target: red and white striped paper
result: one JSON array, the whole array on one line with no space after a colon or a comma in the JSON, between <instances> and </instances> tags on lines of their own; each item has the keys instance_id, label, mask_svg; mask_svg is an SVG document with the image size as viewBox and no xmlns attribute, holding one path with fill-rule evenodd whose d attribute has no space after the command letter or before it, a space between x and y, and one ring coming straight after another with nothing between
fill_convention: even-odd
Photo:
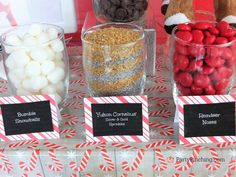
<instances>
[{"instance_id":1,"label":"red and white striped paper","mask_svg":"<svg viewBox=\"0 0 236 177\"><path fill-rule=\"evenodd\" d=\"M149 133L149 124L148 105L147 96L119 96L117 97L97 97L85 98L84 101L85 122L86 132L86 141L89 142L118 142L147 142L150 140ZM142 105L142 123L143 127L142 128L143 132L143 136L104 136L94 137L93 132L93 121L91 107L92 104L115 104L117 103L122 103L126 104L131 103L141 103Z\"/></svg>"},{"instance_id":2,"label":"red and white striped paper","mask_svg":"<svg viewBox=\"0 0 236 177\"><path fill-rule=\"evenodd\" d=\"M58 110L54 95L34 95L32 96L22 96L4 97L0 97L0 105L7 104L13 104L26 103L30 103L44 101L49 101L50 103L51 113L52 117L53 129L55 131L49 132L41 132L26 134L22 134L16 135L6 136L4 126L2 114L1 109L0 112L0 137L1 141L17 141L22 140L20 141L28 140L32 140L51 139L59 139L59 134L58 115Z\"/></svg>"},{"instance_id":3,"label":"red and white striped paper","mask_svg":"<svg viewBox=\"0 0 236 177\"><path fill-rule=\"evenodd\" d=\"M184 108L183 110L184 105L204 104L219 103L236 102L236 95L210 95L208 96L187 96L179 97L178 102L178 107L179 127L179 138L180 144L193 144L212 143L216 143L231 142L235 142L236 140L236 136L217 136L201 137L197 137L185 138L184 135Z\"/></svg>"}]
</instances>

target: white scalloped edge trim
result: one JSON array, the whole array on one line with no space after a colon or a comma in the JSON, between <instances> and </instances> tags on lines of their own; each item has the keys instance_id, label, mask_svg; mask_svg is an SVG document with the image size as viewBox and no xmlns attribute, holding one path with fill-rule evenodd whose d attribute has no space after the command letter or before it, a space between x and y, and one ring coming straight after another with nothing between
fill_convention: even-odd
<instances>
[{"instance_id":1,"label":"white scalloped edge trim","mask_svg":"<svg viewBox=\"0 0 236 177\"><path fill-rule=\"evenodd\" d=\"M165 20L165 24L166 26L170 26L176 24L185 23L189 23L191 20L187 18L188 17L184 14L182 13L178 13L169 17Z\"/></svg>"}]
</instances>

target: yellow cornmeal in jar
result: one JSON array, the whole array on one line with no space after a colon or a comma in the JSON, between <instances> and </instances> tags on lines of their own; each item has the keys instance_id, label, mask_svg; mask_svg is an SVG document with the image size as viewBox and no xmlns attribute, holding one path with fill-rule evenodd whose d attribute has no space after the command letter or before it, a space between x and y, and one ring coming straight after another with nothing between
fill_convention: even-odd
<instances>
[{"instance_id":1,"label":"yellow cornmeal in jar","mask_svg":"<svg viewBox=\"0 0 236 177\"><path fill-rule=\"evenodd\" d=\"M133 86L134 86L137 81L141 78L142 78L144 74L144 70L141 71L136 73L132 76L131 77L120 80L119 81L111 82L105 84L101 82L97 82L95 81L89 82L90 87L92 90L96 90L96 92L116 92L121 91L128 87Z\"/></svg>"},{"instance_id":2,"label":"yellow cornmeal in jar","mask_svg":"<svg viewBox=\"0 0 236 177\"><path fill-rule=\"evenodd\" d=\"M141 50L143 50L144 44L143 40L139 40L144 38L141 33L133 30L132 29L109 27L111 28L109 28L101 29L87 34L84 38L85 42L86 41L90 43L84 43L83 46L83 51L84 57L88 60L99 62L104 62L102 61L110 60L114 61L124 59L136 54Z\"/></svg>"},{"instance_id":3,"label":"yellow cornmeal in jar","mask_svg":"<svg viewBox=\"0 0 236 177\"><path fill-rule=\"evenodd\" d=\"M133 61L129 60L127 62L120 64L108 65L104 66L92 67L92 66L88 64L87 66L85 63L86 68L88 73L93 75L95 76L108 75L106 74L113 75L119 74L123 72L127 72L132 70L136 67L140 65L144 60L144 56L142 55L141 55L137 57L137 59Z\"/></svg>"}]
</instances>

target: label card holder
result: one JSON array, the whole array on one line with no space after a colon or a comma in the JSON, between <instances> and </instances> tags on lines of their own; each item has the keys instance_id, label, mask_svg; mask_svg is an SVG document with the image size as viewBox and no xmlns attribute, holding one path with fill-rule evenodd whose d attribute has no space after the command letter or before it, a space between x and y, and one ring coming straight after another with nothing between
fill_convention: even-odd
<instances>
[{"instance_id":1,"label":"label card holder","mask_svg":"<svg viewBox=\"0 0 236 177\"><path fill-rule=\"evenodd\" d=\"M36 95L32 96L26 96L4 97L0 97L0 139L3 141L32 140L49 139L59 139L58 113L58 109L53 95Z\"/></svg>"},{"instance_id":2,"label":"label card holder","mask_svg":"<svg viewBox=\"0 0 236 177\"><path fill-rule=\"evenodd\" d=\"M124 96L120 97L99 97L85 98L84 101L85 121L86 133L86 142L98 142L102 141L111 142L147 142L150 140L149 135L149 126L148 109L147 96Z\"/></svg>"},{"instance_id":3,"label":"label card holder","mask_svg":"<svg viewBox=\"0 0 236 177\"><path fill-rule=\"evenodd\" d=\"M236 95L215 95L213 96L187 96L179 97L178 102L179 129L179 136L180 144L192 144L211 143L234 142L236 141L235 115Z\"/></svg>"}]
</instances>

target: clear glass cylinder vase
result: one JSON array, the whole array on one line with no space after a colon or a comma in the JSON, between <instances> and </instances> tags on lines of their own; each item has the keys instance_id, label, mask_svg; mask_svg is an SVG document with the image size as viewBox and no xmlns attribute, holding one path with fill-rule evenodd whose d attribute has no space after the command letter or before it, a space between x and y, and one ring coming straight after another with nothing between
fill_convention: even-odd
<instances>
[{"instance_id":1,"label":"clear glass cylinder vase","mask_svg":"<svg viewBox=\"0 0 236 177\"><path fill-rule=\"evenodd\" d=\"M17 95L22 96L31 95L54 94L60 109L63 107L63 103L68 95L69 77L69 69L67 49L66 48L63 29L57 26L46 24L33 24L31 25L26 25L14 27L3 34L0 39L3 49L2 53L3 55L4 66L9 83L10 89L13 95Z\"/></svg>"},{"instance_id":2,"label":"clear glass cylinder vase","mask_svg":"<svg viewBox=\"0 0 236 177\"><path fill-rule=\"evenodd\" d=\"M95 26L85 31L82 36L83 54L83 62L86 79L88 86L89 92L91 96L105 96L128 95L139 95L143 93L146 78L145 69L146 52L144 30L140 27L135 25L119 23L114 23L110 24L106 24Z\"/></svg>"},{"instance_id":3,"label":"clear glass cylinder vase","mask_svg":"<svg viewBox=\"0 0 236 177\"><path fill-rule=\"evenodd\" d=\"M171 58L173 78L174 92L174 97L181 96L206 95L220 95L229 94L232 88L233 84L235 80L236 62L236 40L223 44L211 44L213 45L198 44L184 41L175 35L178 29L177 30L177 26L173 31L172 36L172 43Z\"/></svg>"}]
</instances>

